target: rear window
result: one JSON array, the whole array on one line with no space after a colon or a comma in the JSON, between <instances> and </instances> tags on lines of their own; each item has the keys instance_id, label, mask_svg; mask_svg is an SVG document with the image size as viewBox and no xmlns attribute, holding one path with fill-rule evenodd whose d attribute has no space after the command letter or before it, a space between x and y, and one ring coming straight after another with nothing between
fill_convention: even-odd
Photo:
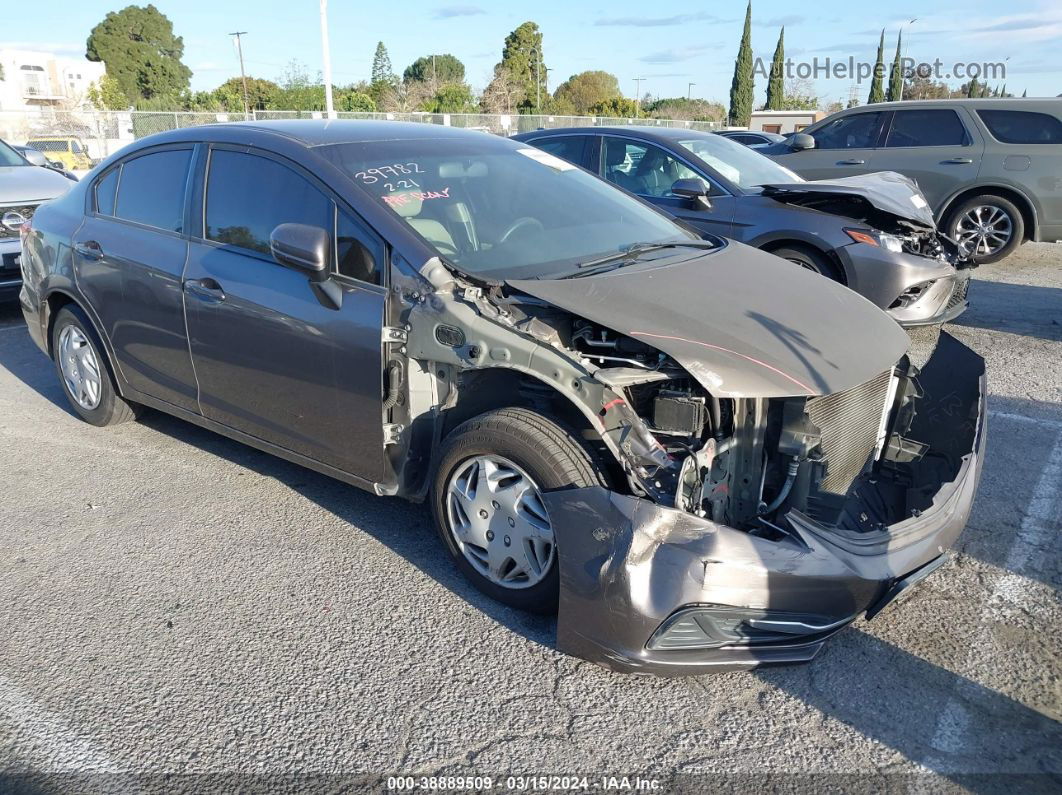
<instances>
[{"instance_id":1,"label":"rear window","mask_svg":"<svg viewBox=\"0 0 1062 795\"><path fill-rule=\"evenodd\" d=\"M887 148L939 146L960 146L969 144L969 139L963 124L954 110L946 109L921 109L917 110L900 110L895 112L886 143Z\"/></svg>"},{"instance_id":2,"label":"rear window","mask_svg":"<svg viewBox=\"0 0 1062 795\"><path fill-rule=\"evenodd\" d=\"M563 136L539 139L530 142L536 147L565 160L581 166L585 165L583 155L585 147L585 136Z\"/></svg>"},{"instance_id":3,"label":"rear window","mask_svg":"<svg viewBox=\"0 0 1062 795\"><path fill-rule=\"evenodd\" d=\"M183 227L185 184L192 152L188 150L166 150L137 157L123 163L118 189L115 213L116 217L168 231L181 232Z\"/></svg>"},{"instance_id":4,"label":"rear window","mask_svg":"<svg viewBox=\"0 0 1062 795\"><path fill-rule=\"evenodd\" d=\"M1062 121L1055 117L1044 113L1026 111L983 109L976 112L995 139L1003 143L1014 144L1062 144Z\"/></svg>"},{"instance_id":5,"label":"rear window","mask_svg":"<svg viewBox=\"0 0 1062 795\"><path fill-rule=\"evenodd\" d=\"M96 209L99 214L110 216L114 215L116 192L120 168L114 168L107 174L99 179L95 187Z\"/></svg>"}]
</instances>

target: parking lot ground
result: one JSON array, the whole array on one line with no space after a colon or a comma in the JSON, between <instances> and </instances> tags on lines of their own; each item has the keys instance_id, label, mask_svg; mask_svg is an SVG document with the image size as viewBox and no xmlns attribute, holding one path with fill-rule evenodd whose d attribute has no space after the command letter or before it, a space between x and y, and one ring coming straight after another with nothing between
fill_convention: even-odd
<instances>
[{"instance_id":1,"label":"parking lot ground","mask_svg":"<svg viewBox=\"0 0 1062 795\"><path fill-rule=\"evenodd\" d=\"M956 558L901 603L840 633L811 665L672 680L617 675L555 651L553 621L521 614L487 601L462 581L445 557L423 507L370 495L158 413L110 430L82 424L68 411L50 362L31 344L14 306L0 311L0 772L89 773L80 783L105 788L114 774L240 774L266 787L294 774L348 775L519 774L639 775L696 790L761 787L750 775L775 774L791 788L1058 791L1062 786L1062 551L1062 246L1027 245L1009 261L977 271L969 310L950 330L988 359L990 384L989 446L980 493ZM141 778L137 786L202 782L210 778Z\"/></svg>"}]
</instances>

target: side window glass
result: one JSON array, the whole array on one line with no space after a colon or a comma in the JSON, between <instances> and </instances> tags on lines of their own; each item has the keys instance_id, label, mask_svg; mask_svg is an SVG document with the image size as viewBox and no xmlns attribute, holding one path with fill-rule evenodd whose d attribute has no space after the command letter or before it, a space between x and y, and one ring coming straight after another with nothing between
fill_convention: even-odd
<instances>
[{"instance_id":1,"label":"side window glass","mask_svg":"<svg viewBox=\"0 0 1062 795\"><path fill-rule=\"evenodd\" d=\"M337 210L334 253L337 274L373 284L381 284L381 272L384 260L384 249L374 236L366 230L362 224L342 210Z\"/></svg>"},{"instance_id":2,"label":"side window glass","mask_svg":"<svg viewBox=\"0 0 1062 795\"><path fill-rule=\"evenodd\" d=\"M817 149L836 149L869 148L875 146L881 122L881 111L849 115L835 120L814 132L814 137Z\"/></svg>"},{"instance_id":3,"label":"side window glass","mask_svg":"<svg viewBox=\"0 0 1062 795\"><path fill-rule=\"evenodd\" d=\"M976 111L994 138L1002 143L1013 144L1062 144L1062 120L1048 114L1028 111L994 110L985 109Z\"/></svg>"},{"instance_id":4,"label":"side window glass","mask_svg":"<svg viewBox=\"0 0 1062 795\"><path fill-rule=\"evenodd\" d=\"M967 133L955 111L944 109L926 109L922 110L900 110L895 113L886 142L886 148L940 146L961 146L969 143Z\"/></svg>"},{"instance_id":5,"label":"side window glass","mask_svg":"<svg viewBox=\"0 0 1062 795\"><path fill-rule=\"evenodd\" d=\"M114 216L168 231L181 232L183 227L184 205L186 179L191 156L191 149L161 151L134 158L123 163Z\"/></svg>"},{"instance_id":6,"label":"side window glass","mask_svg":"<svg viewBox=\"0 0 1062 795\"><path fill-rule=\"evenodd\" d=\"M113 216L115 211L116 193L119 177L120 167L115 167L96 182L95 190L96 212L102 215Z\"/></svg>"},{"instance_id":7,"label":"side window glass","mask_svg":"<svg viewBox=\"0 0 1062 795\"><path fill-rule=\"evenodd\" d=\"M332 201L303 177L274 160L252 154L214 149L210 157L206 198L206 237L210 240L251 250L269 256L269 235L280 223L298 223L316 226L329 230L333 228Z\"/></svg>"},{"instance_id":8,"label":"side window glass","mask_svg":"<svg viewBox=\"0 0 1062 795\"><path fill-rule=\"evenodd\" d=\"M536 147L567 161L581 166L585 166L583 153L585 149L585 138L581 136L566 136L560 137L547 138L531 142Z\"/></svg>"},{"instance_id":9,"label":"side window glass","mask_svg":"<svg viewBox=\"0 0 1062 795\"><path fill-rule=\"evenodd\" d=\"M704 179L664 150L654 145L615 138L605 138L604 170L606 179L636 194L653 197L672 197L671 188L676 180L690 178Z\"/></svg>"}]
</instances>

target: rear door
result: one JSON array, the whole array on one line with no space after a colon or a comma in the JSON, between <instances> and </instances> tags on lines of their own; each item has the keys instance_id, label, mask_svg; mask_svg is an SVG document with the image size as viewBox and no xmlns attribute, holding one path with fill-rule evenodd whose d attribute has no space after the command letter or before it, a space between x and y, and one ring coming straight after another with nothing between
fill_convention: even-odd
<instances>
[{"instance_id":1,"label":"rear door","mask_svg":"<svg viewBox=\"0 0 1062 795\"><path fill-rule=\"evenodd\" d=\"M123 376L134 389L184 409L197 411L197 392L185 335L181 280L187 256L185 196L193 154L192 144L155 148L126 159L97 178L90 189L90 208L73 241L79 283L104 325Z\"/></svg>"},{"instance_id":2,"label":"rear door","mask_svg":"<svg viewBox=\"0 0 1062 795\"><path fill-rule=\"evenodd\" d=\"M382 365L382 330L386 292L383 277L387 255L384 244L349 208L339 205L327 188L290 161L247 147L213 146L210 152L204 191L195 191L204 224L195 229L184 285L191 352L200 389L199 403L204 416L234 429L374 482L383 473ZM323 227L331 233L333 279L343 289L339 309L320 298L305 273L278 264L269 253L269 234L280 223L300 223Z\"/></svg>"},{"instance_id":3,"label":"rear door","mask_svg":"<svg viewBox=\"0 0 1062 795\"><path fill-rule=\"evenodd\" d=\"M815 140L815 148L772 155L775 159L808 180L826 180L867 173L880 169L875 161L875 157L887 114L882 111L865 111L846 115L827 121L811 133Z\"/></svg>"},{"instance_id":4,"label":"rear door","mask_svg":"<svg viewBox=\"0 0 1062 795\"><path fill-rule=\"evenodd\" d=\"M884 146L875 156L876 170L896 171L915 180L933 208L939 208L947 196L951 195L964 184L972 181L977 177L985 144L975 126L964 119L965 110L960 108L951 109L913 108L893 111L887 128Z\"/></svg>"},{"instance_id":5,"label":"rear door","mask_svg":"<svg viewBox=\"0 0 1062 795\"><path fill-rule=\"evenodd\" d=\"M732 232L734 214L737 200L720 186L713 177L698 170L674 153L653 143L638 139L608 135L602 137L601 176L656 205L676 217L712 234L730 236ZM707 209L687 197L677 196L671 192L671 187L677 179L699 179L708 186L711 206Z\"/></svg>"}]
</instances>

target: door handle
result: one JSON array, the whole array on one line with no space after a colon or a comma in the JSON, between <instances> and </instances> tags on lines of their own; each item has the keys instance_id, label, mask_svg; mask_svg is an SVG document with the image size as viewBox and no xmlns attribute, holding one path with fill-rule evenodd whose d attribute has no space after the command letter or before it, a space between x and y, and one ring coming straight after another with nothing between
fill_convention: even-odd
<instances>
[{"instance_id":1,"label":"door handle","mask_svg":"<svg viewBox=\"0 0 1062 795\"><path fill-rule=\"evenodd\" d=\"M103 256L103 252L102 248L98 242L94 240L88 240L75 243L73 247L75 252L80 256L88 260L100 260Z\"/></svg>"},{"instance_id":2,"label":"door handle","mask_svg":"<svg viewBox=\"0 0 1062 795\"><path fill-rule=\"evenodd\" d=\"M861 165L865 164L865 160L861 159L847 159L845 160L838 161L838 165Z\"/></svg>"},{"instance_id":3,"label":"door handle","mask_svg":"<svg viewBox=\"0 0 1062 795\"><path fill-rule=\"evenodd\" d=\"M184 292L201 300L219 302L224 301L226 297L224 290L216 280L209 278L185 280L183 286Z\"/></svg>"},{"instance_id":4,"label":"door handle","mask_svg":"<svg viewBox=\"0 0 1062 795\"><path fill-rule=\"evenodd\" d=\"M956 158L947 159L941 162L945 164L970 164L974 161L970 158L966 157L954 157Z\"/></svg>"}]
</instances>

